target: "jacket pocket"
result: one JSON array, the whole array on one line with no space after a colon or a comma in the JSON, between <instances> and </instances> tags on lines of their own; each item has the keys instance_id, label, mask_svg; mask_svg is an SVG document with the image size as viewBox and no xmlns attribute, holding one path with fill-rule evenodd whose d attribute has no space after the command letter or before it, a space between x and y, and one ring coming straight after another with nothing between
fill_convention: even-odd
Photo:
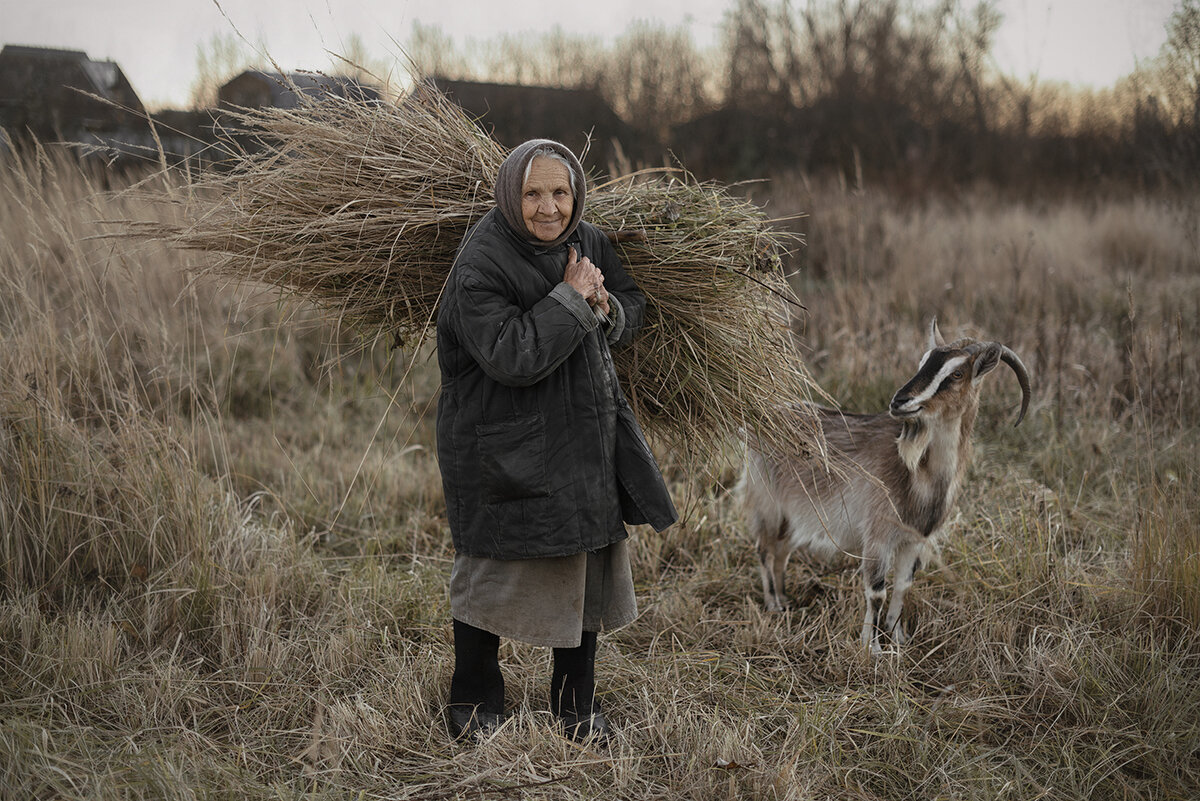
<instances>
[{"instance_id":1,"label":"jacket pocket","mask_svg":"<svg viewBox=\"0 0 1200 801\"><path fill-rule=\"evenodd\" d=\"M498 503L549 496L545 454L545 422L541 413L533 416L497 423L477 425L475 430L479 445L481 481L484 498L488 503Z\"/></svg>"}]
</instances>

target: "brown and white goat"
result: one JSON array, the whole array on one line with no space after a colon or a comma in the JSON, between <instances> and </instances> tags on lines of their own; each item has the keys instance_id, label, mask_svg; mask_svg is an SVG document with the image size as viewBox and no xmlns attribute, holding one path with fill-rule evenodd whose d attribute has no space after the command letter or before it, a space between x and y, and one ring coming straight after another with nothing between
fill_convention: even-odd
<instances>
[{"instance_id":1,"label":"brown and white goat","mask_svg":"<svg viewBox=\"0 0 1200 801\"><path fill-rule=\"evenodd\" d=\"M894 394L888 413L861 415L815 407L828 446L829 464L766 452L751 442L738 490L753 534L757 536L765 606L773 612L784 609L784 574L789 555L803 547L815 558L827 560L842 554L860 557L866 605L861 637L864 645L878 653L880 636L886 631L898 646L906 639L900 620L905 594L913 580L926 546L932 543L953 504L970 459L970 439L979 404L981 379L1003 361L1015 372L1023 394L1017 425L1023 419L1031 397L1028 371L1013 351L999 343L963 339L946 346L934 321L930 324L928 349L913 376ZM889 569L894 575L887 617L880 621Z\"/></svg>"}]
</instances>

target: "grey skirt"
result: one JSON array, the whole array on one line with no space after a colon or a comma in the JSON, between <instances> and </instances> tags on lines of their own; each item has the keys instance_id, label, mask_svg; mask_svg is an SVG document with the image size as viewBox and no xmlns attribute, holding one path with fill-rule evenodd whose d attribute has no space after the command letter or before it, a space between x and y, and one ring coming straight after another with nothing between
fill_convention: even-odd
<instances>
[{"instance_id":1,"label":"grey skirt","mask_svg":"<svg viewBox=\"0 0 1200 801\"><path fill-rule=\"evenodd\" d=\"M505 638L510 638L534 645L565 648L579 646L583 630L602 632L620 628L636 618L637 610L626 539L600 550L561 557L513 560L499 560L456 554L450 580L450 599L452 615L455 619Z\"/></svg>"}]
</instances>

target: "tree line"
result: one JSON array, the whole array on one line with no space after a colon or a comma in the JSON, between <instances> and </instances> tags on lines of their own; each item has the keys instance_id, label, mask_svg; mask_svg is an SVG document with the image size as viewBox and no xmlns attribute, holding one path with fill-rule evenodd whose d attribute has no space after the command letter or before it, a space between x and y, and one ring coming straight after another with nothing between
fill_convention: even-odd
<instances>
[{"instance_id":1,"label":"tree line","mask_svg":"<svg viewBox=\"0 0 1200 801\"><path fill-rule=\"evenodd\" d=\"M720 41L708 49L697 46L686 27L636 21L612 41L559 28L540 34L502 34L486 41L459 42L439 28L415 23L404 49L417 73L448 78L593 90L638 131L642 141L621 143L650 163L678 160L700 176L740 181L789 171L884 183L918 192L982 182L1018 190L1044 190L1048 182L1066 188L1187 188L1200 179L1200 0L1180 0L1168 23L1167 38L1158 56L1109 88L1089 90L1005 74L997 68L991 52L1002 18L993 0L920 2L908 0L736 0L727 12ZM382 75L395 67L369 57L355 37L355 51L344 63ZM215 48L201 75L213 74L215 62L231 58Z\"/></svg>"}]
</instances>

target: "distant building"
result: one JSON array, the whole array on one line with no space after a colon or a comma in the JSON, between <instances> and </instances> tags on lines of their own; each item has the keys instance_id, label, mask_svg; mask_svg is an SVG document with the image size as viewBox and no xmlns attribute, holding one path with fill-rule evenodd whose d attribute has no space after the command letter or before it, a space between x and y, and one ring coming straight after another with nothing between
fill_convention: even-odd
<instances>
[{"instance_id":1,"label":"distant building","mask_svg":"<svg viewBox=\"0 0 1200 801\"><path fill-rule=\"evenodd\" d=\"M209 109L189 110L164 109L152 113L157 141L147 141L145 154L152 159L157 156L157 148L161 145L167 164L180 165L185 162L196 168L227 158L228 154L219 141L216 130L216 111Z\"/></svg>"},{"instance_id":2,"label":"distant building","mask_svg":"<svg viewBox=\"0 0 1200 801\"><path fill-rule=\"evenodd\" d=\"M248 69L218 88L218 103L222 106L228 105L249 108L271 107L288 109L297 107L301 102L300 95L316 98L323 94L332 94L340 97L370 101L379 100L381 96L378 90L347 76L328 76L304 72L294 72L286 74Z\"/></svg>"},{"instance_id":3,"label":"distant building","mask_svg":"<svg viewBox=\"0 0 1200 801\"><path fill-rule=\"evenodd\" d=\"M5 45L0 51L0 125L16 140L31 135L44 142L66 141L105 145L120 138L125 132L146 130L145 108L116 62L92 60L82 51L13 45Z\"/></svg>"},{"instance_id":4,"label":"distant building","mask_svg":"<svg viewBox=\"0 0 1200 801\"><path fill-rule=\"evenodd\" d=\"M490 135L505 147L512 147L532 138L549 138L561 142L578 154L582 154L590 139L590 146L584 160L585 167L609 173L619 154L634 161L644 159L656 149L652 140L621 119L597 92L584 89L570 89L465 81L434 77L427 82L462 107Z\"/></svg>"}]
</instances>

